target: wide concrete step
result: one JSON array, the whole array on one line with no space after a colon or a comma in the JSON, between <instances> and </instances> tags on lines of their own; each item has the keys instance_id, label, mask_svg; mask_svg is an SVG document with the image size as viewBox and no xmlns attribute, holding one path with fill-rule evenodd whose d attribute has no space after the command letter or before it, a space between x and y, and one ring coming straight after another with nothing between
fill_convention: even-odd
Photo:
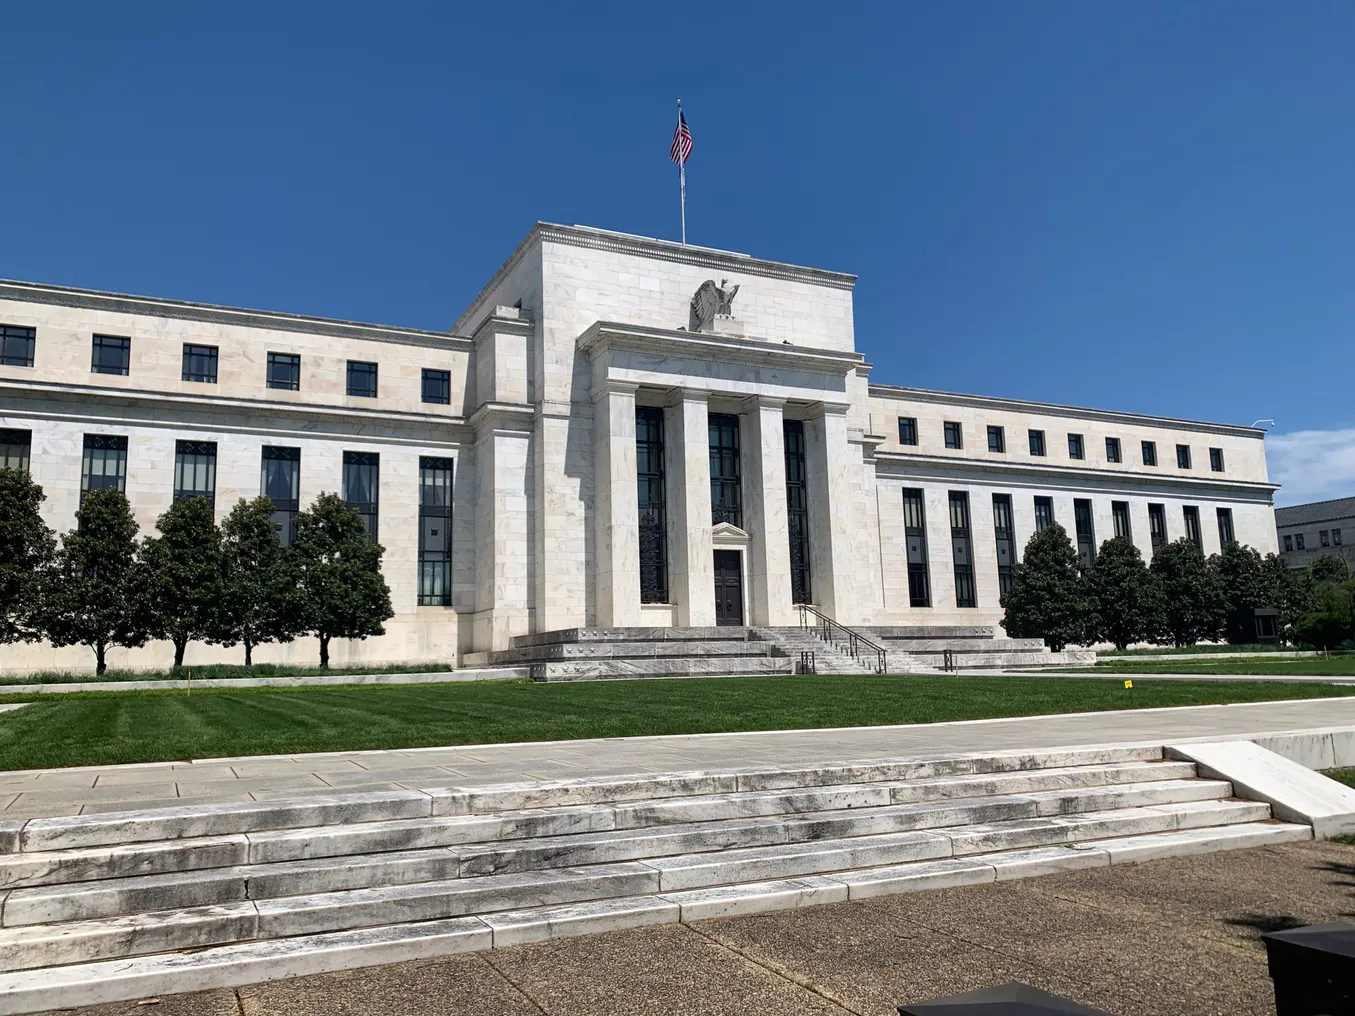
<instances>
[{"instance_id":1,"label":"wide concrete step","mask_svg":"<svg viewBox=\"0 0 1355 1016\"><path fill-rule=\"evenodd\" d=\"M718 641L636 641L614 642L585 641L512 648L492 653L491 664L499 666L556 661L675 660L696 658L703 659L742 659L774 656L776 648L772 643L739 639Z\"/></svg>"},{"instance_id":2,"label":"wide concrete step","mask_svg":"<svg viewBox=\"0 0 1355 1016\"><path fill-rule=\"evenodd\" d=\"M511 637L510 644L514 648L570 643L602 643L671 641L678 642L705 642L749 640L752 629L738 626L707 626L703 627L649 627L575 628L533 633Z\"/></svg>"},{"instance_id":3,"label":"wide concrete step","mask_svg":"<svg viewBox=\"0 0 1355 1016\"><path fill-rule=\"evenodd\" d=\"M664 657L557 660L530 663L531 680L550 682L606 680L629 680L651 678L688 678L722 676L773 676L793 673L793 661L790 657L769 655L762 651L754 655L689 655L672 658Z\"/></svg>"}]
</instances>

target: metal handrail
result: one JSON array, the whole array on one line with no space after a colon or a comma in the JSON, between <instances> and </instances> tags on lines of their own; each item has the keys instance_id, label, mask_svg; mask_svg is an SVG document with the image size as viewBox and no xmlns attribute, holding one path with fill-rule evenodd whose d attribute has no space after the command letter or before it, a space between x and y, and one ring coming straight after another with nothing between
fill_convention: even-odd
<instances>
[{"instance_id":1,"label":"metal handrail","mask_svg":"<svg viewBox=\"0 0 1355 1016\"><path fill-rule=\"evenodd\" d=\"M887 674L887 650L864 635L824 614L816 608L807 604L798 604L802 628L817 628L817 635L822 641L835 646L845 643L848 654L854 659L859 661L868 650L874 652L876 673ZM809 619L811 614L815 619L815 624L811 625Z\"/></svg>"}]
</instances>

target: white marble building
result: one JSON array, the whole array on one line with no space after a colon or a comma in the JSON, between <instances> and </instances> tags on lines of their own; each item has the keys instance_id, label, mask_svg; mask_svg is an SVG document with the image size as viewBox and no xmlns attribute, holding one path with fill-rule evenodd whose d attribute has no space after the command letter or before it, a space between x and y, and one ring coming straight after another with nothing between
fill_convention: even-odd
<instances>
[{"instance_id":1,"label":"white marble building","mask_svg":"<svg viewBox=\"0 0 1355 1016\"><path fill-rule=\"evenodd\" d=\"M122 483L145 530L178 494L211 489L219 519L238 498L273 495L285 533L288 513L323 491L340 491L373 518L396 611L385 636L333 647L335 662L447 660L506 647L511 636L581 626L794 625L800 599L851 625L996 625L1004 573L1039 524L1052 517L1091 548L1122 529L1149 555L1156 542L1190 535L1210 554L1231 534L1267 553L1277 549L1262 430L876 384L854 338L851 275L583 227L539 224L533 229L446 334L13 282L0 284L0 464L24 462L48 494L44 513L58 531L71 526L84 487ZM0 670L90 665L82 648L0 646ZM257 650L259 660L312 662L316 646L307 640ZM165 666L168 645L111 654L112 666ZM240 651L192 644L187 662L236 661Z\"/></svg>"}]
</instances>

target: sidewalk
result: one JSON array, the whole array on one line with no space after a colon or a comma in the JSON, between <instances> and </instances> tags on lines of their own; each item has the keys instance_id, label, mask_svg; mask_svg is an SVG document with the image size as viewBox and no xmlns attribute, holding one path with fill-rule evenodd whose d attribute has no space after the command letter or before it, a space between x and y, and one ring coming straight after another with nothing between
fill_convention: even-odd
<instances>
[{"instance_id":1,"label":"sidewalk","mask_svg":"<svg viewBox=\"0 0 1355 1016\"><path fill-rule=\"evenodd\" d=\"M1268 732L1355 726L1355 697L1070 714L915 725L600 739L284 756L266 756L113 766L0 772L0 820L217 802L239 802L358 791L471 785L535 779L554 779L649 771L657 772L754 765L796 765L869 758L1123 742L1164 742L1196 738L1239 737Z\"/></svg>"}]
</instances>

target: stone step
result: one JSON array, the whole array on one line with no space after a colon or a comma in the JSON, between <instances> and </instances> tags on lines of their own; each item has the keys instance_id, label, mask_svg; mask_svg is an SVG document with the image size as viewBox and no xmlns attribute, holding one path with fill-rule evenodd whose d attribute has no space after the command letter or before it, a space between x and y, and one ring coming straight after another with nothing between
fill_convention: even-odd
<instances>
[{"instance_id":1,"label":"stone step","mask_svg":"<svg viewBox=\"0 0 1355 1016\"><path fill-rule=\"evenodd\" d=\"M626 680L650 678L688 678L722 676L773 676L793 673L793 660L788 657L767 655L761 652L755 655L692 655L675 658L638 658L551 660L530 663L531 680L550 682L606 680Z\"/></svg>"},{"instance_id":2,"label":"stone step","mask_svg":"<svg viewBox=\"0 0 1355 1016\"><path fill-rule=\"evenodd\" d=\"M533 633L511 637L511 647L518 648L566 643L605 642L648 642L665 641L686 642L747 641L750 637L751 628L736 626L716 626L712 627L636 627L614 628L575 628Z\"/></svg>"},{"instance_id":3,"label":"stone step","mask_svg":"<svg viewBox=\"0 0 1355 1016\"><path fill-rule=\"evenodd\" d=\"M556 661L591 660L603 661L628 660L657 660L666 661L695 658L704 659L742 660L774 656L775 646L770 642L740 640L717 641L639 641L609 642L593 641L571 642L513 648L493 653L491 663L497 666Z\"/></svg>"}]
</instances>

